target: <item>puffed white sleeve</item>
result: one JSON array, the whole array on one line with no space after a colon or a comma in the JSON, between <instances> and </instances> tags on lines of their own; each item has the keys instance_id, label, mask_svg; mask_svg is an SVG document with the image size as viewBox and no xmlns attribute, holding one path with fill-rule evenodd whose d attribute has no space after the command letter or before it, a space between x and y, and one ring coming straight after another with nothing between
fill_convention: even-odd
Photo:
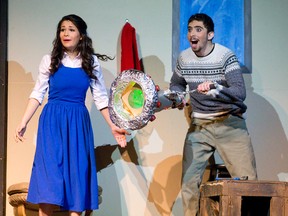
<instances>
[{"instance_id":1,"label":"puffed white sleeve","mask_svg":"<svg viewBox=\"0 0 288 216\"><path fill-rule=\"evenodd\" d=\"M97 57L95 55L94 58L94 68L93 72L94 74L97 78L97 80L91 78L90 83L90 88L94 102L98 110L108 107L108 96L104 80L101 67Z\"/></svg>"},{"instance_id":2,"label":"puffed white sleeve","mask_svg":"<svg viewBox=\"0 0 288 216\"><path fill-rule=\"evenodd\" d=\"M29 97L29 98L33 98L37 100L38 100L39 103L42 104L44 97L47 91L49 85L49 81L50 73L49 69L51 61L51 59L50 55L44 55L42 59L39 66L39 72L37 80L32 92Z\"/></svg>"}]
</instances>

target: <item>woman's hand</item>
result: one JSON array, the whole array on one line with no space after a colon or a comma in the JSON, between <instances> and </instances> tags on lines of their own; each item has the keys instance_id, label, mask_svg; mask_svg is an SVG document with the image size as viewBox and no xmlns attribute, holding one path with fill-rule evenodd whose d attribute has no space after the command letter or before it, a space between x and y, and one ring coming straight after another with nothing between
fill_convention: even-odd
<instances>
[{"instance_id":1,"label":"woman's hand","mask_svg":"<svg viewBox=\"0 0 288 216\"><path fill-rule=\"evenodd\" d=\"M127 143L126 139L126 135L130 135L130 133L124 129L122 129L118 127L115 125L111 127L112 133L117 142L122 148L126 147Z\"/></svg>"},{"instance_id":2,"label":"woman's hand","mask_svg":"<svg viewBox=\"0 0 288 216\"><path fill-rule=\"evenodd\" d=\"M21 124L23 123L19 124L15 131L15 135L14 138L16 142L20 141L22 142L24 141L24 137L23 137L26 130L27 126L26 124Z\"/></svg>"},{"instance_id":3,"label":"woman's hand","mask_svg":"<svg viewBox=\"0 0 288 216\"><path fill-rule=\"evenodd\" d=\"M15 133L14 138L16 142L20 141L22 142L24 141L24 137L23 136L26 130L27 126L28 123L36 111L40 104L37 99L31 98L30 98L25 112L20 124L18 126L15 131Z\"/></svg>"},{"instance_id":4,"label":"woman's hand","mask_svg":"<svg viewBox=\"0 0 288 216\"><path fill-rule=\"evenodd\" d=\"M130 133L125 130L118 127L111 121L107 106L104 108L100 110L100 111L106 121L110 127L113 135L117 142L121 147L126 147L127 144L126 139L126 135L130 135Z\"/></svg>"}]
</instances>

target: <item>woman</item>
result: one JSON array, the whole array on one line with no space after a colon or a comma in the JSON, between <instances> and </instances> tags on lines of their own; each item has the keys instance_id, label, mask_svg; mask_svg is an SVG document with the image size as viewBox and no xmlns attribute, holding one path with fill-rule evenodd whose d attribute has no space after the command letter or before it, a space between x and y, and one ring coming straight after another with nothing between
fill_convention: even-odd
<instances>
[{"instance_id":1,"label":"woman","mask_svg":"<svg viewBox=\"0 0 288 216\"><path fill-rule=\"evenodd\" d=\"M125 147L127 131L119 128L111 122L107 108L108 99L98 58L102 60L109 60L108 56L94 53L91 39L87 34L87 25L81 17L71 14L64 17L59 21L51 55L45 55L40 63L38 79L32 92L25 112L21 122L16 129L15 141L22 141L28 123L43 100L45 94L49 86L48 102L43 109L39 121L37 139L37 144L28 193L27 202L39 204L39 216L51 216L55 205L67 210L73 215L80 215L84 210L88 216L93 210L98 208L98 191L94 150L93 133L89 113L85 105L85 97L89 86L96 105L109 125L116 140L121 147Z\"/></svg>"}]
</instances>

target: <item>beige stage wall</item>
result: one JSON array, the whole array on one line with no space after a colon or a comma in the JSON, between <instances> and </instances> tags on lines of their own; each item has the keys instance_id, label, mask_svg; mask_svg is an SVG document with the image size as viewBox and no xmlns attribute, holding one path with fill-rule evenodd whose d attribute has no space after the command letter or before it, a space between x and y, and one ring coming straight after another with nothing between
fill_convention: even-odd
<instances>
[{"instance_id":1,"label":"beige stage wall","mask_svg":"<svg viewBox=\"0 0 288 216\"><path fill-rule=\"evenodd\" d=\"M38 118L42 108L38 110L28 127L25 143L16 143L13 139L14 130L24 111L30 93L37 77L39 63L43 55L50 52L58 21L66 14L74 13L79 15L87 22L89 34L93 40L96 52L115 56L115 60L102 63L107 90L119 72L120 64L120 46L119 41L122 28L127 18L136 29L139 53L146 71L161 88L167 88L172 71L171 65L172 47L172 0L166 0L114 0L110 1L88 0L80 1L70 0L58 1L54 0L46 1L33 0L27 1L9 0L8 71L9 76L8 115L8 132L7 187L16 183L29 181L35 146L36 134ZM90 111L94 130L95 146L102 160L98 174L99 185L103 186L103 202L94 214L104 216L133 216L182 215L181 199L179 195L180 183L182 150L184 138L188 125L186 111L168 110L156 114L156 120L140 130L131 133L127 150L121 152L115 145L115 141L112 136L102 117L96 109L88 91L87 98L87 105ZM247 122L251 135L256 156L259 178L269 180L278 180L278 173L288 173L288 102L287 98L288 88L288 67L287 54L288 46L286 36L288 32L286 27L288 0L252 0L252 74L245 74L247 93L246 105L248 105ZM7 216L12 215L12 208L7 201Z\"/></svg>"}]
</instances>

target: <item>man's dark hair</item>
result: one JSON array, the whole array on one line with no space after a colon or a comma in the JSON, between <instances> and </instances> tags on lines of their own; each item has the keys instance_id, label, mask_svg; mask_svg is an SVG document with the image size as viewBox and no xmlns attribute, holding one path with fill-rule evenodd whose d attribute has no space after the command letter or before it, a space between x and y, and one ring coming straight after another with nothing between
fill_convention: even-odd
<instances>
[{"instance_id":1,"label":"man's dark hair","mask_svg":"<svg viewBox=\"0 0 288 216\"><path fill-rule=\"evenodd\" d=\"M207 27L208 32L209 32L213 31L214 33L214 23L211 17L206 14L202 13L197 13L193 15L189 18L188 23L188 24L195 20L198 21L202 21L205 27L206 29Z\"/></svg>"}]
</instances>

